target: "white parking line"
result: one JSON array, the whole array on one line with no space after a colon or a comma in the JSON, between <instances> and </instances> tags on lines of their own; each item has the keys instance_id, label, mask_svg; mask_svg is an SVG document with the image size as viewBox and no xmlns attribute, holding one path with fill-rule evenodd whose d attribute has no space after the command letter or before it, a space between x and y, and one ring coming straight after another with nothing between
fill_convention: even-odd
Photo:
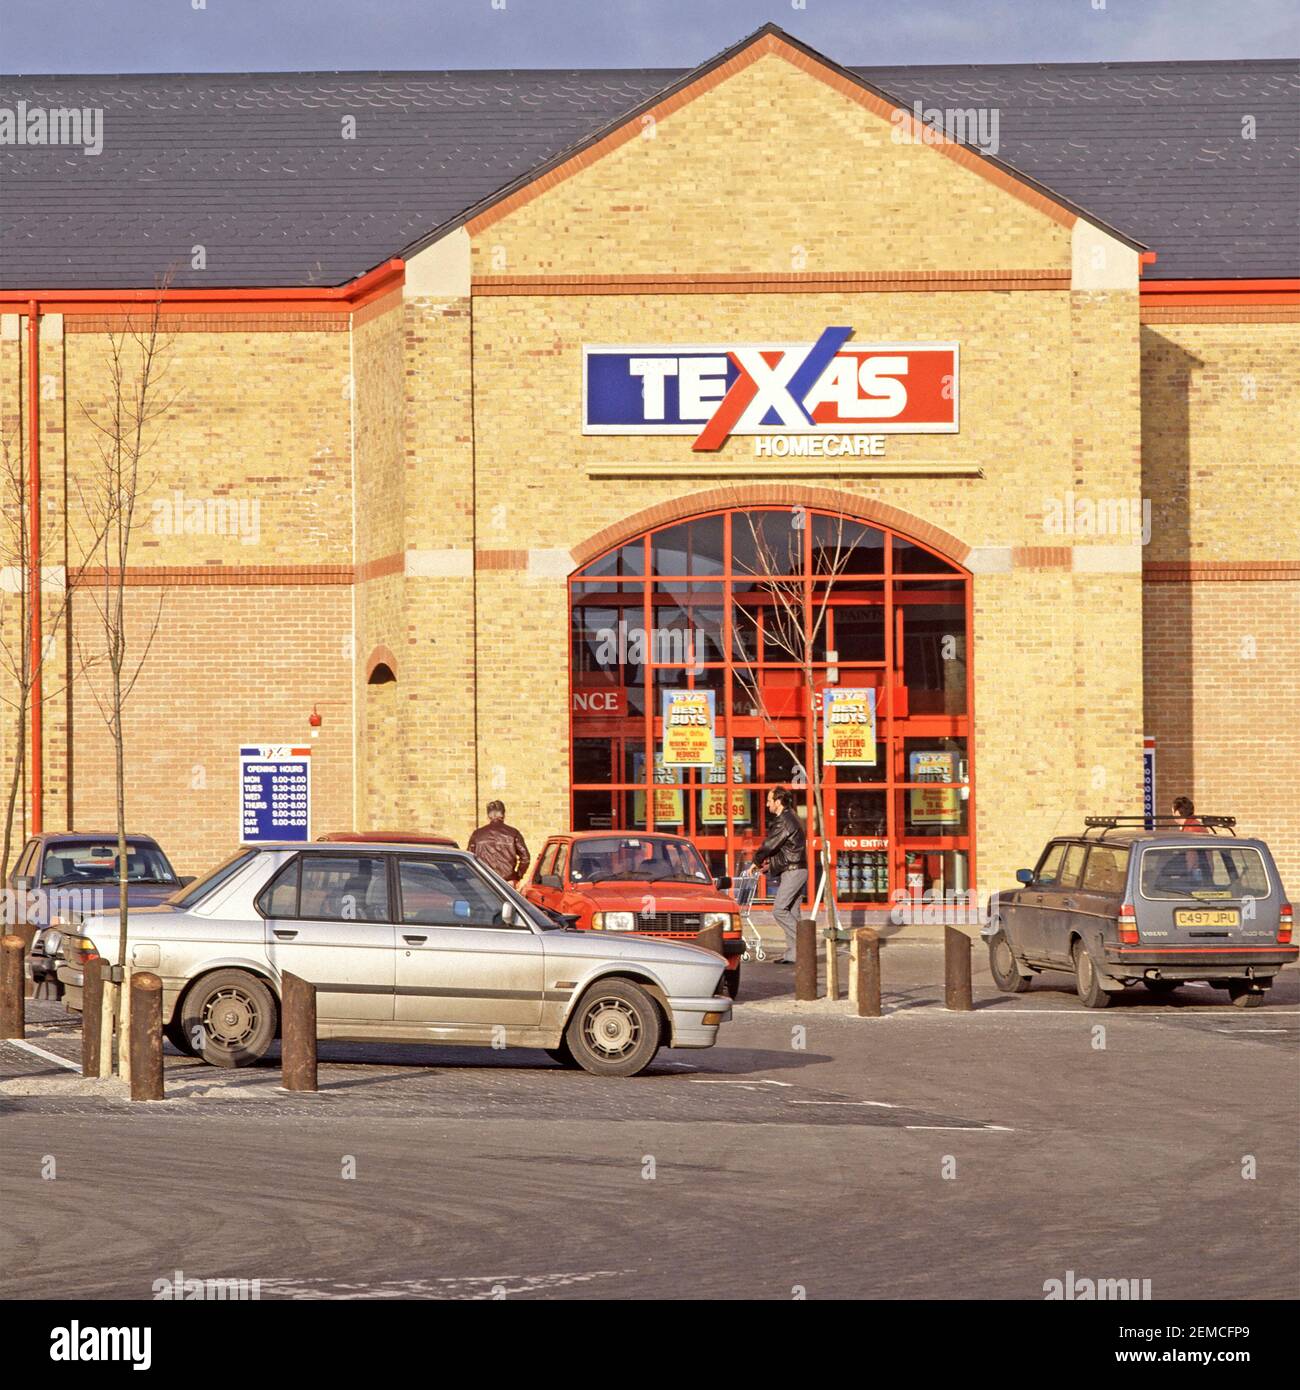
<instances>
[{"instance_id":1,"label":"white parking line","mask_svg":"<svg viewBox=\"0 0 1300 1390\"><path fill-rule=\"evenodd\" d=\"M61 1067L80 1073L81 1067L79 1063L74 1063L25 1041L16 1039L2 1040L44 1059L54 1063Z\"/></svg>"},{"instance_id":2,"label":"white parking line","mask_svg":"<svg viewBox=\"0 0 1300 1390\"><path fill-rule=\"evenodd\" d=\"M908 1130L941 1131L980 1132L994 1131L1001 1132L1015 1132L1011 1127L996 1125L907 1125L903 1127Z\"/></svg>"},{"instance_id":3,"label":"white parking line","mask_svg":"<svg viewBox=\"0 0 1300 1390\"><path fill-rule=\"evenodd\" d=\"M831 1100L809 1099L791 1100L791 1104L816 1105L859 1106L869 1106L885 1108L899 1108L896 1104L869 1100Z\"/></svg>"},{"instance_id":4,"label":"white parking line","mask_svg":"<svg viewBox=\"0 0 1300 1390\"><path fill-rule=\"evenodd\" d=\"M790 1087L794 1084L768 1079L735 1079L713 1078L697 1078L691 1078L692 1084L716 1084L749 1086L756 1085L771 1085L781 1087Z\"/></svg>"}]
</instances>

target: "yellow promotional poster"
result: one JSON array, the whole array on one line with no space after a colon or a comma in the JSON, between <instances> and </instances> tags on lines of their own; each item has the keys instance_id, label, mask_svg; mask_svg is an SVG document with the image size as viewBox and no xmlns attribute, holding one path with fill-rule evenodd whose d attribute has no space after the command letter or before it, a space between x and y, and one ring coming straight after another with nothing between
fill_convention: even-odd
<instances>
[{"instance_id":1,"label":"yellow promotional poster","mask_svg":"<svg viewBox=\"0 0 1300 1390\"><path fill-rule=\"evenodd\" d=\"M924 788L913 788L910 793L910 822L915 825L950 825L960 823L959 789L951 786L935 786ZM957 780L956 757L953 752L941 750L927 750L910 753L909 758L909 780L915 782L952 782Z\"/></svg>"},{"instance_id":2,"label":"yellow promotional poster","mask_svg":"<svg viewBox=\"0 0 1300 1390\"><path fill-rule=\"evenodd\" d=\"M701 822L705 824L725 824L727 816L725 783L726 779L725 752L720 751L716 754L712 770L707 775L707 781L702 795ZM748 823L750 816L749 792L733 788L732 795L732 823ZM749 780L747 769L747 754L736 751L733 755L732 782L744 782Z\"/></svg>"},{"instance_id":3,"label":"yellow promotional poster","mask_svg":"<svg viewBox=\"0 0 1300 1390\"><path fill-rule=\"evenodd\" d=\"M824 729L823 761L825 765L875 764L877 760L876 743L876 693L874 688L831 688L823 691Z\"/></svg>"},{"instance_id":4,"label":"yellow promotional poster","mask_svg":"<svg viewBox=\"0 0 1300 1390\"><path fill-rule=\"evenodd\" d=\"M684 803L682 790L673 786L656 786L654 796L654 819L657 826L682 825L684 818ZM645 792L637 789L633 794L633 824L645 825ZM664 766L662 755L656 752L654 778L655 783L673 783L676 779L672 770ZM642 765L639 754L637 758L636 775L640 780Z\"/></svg>"},{"instance_id":5,"label":"yellow promotional poster","mask_svg":"<svg viewBox=\"0 0 1300 1390\"><path fill-rule=\"evenodd\" d=\"M715 760L714 721L714 692L710 690L669 690L662 691L663 762L666 767L696 767L713 768Z\"/></svg>"}]
</instances>

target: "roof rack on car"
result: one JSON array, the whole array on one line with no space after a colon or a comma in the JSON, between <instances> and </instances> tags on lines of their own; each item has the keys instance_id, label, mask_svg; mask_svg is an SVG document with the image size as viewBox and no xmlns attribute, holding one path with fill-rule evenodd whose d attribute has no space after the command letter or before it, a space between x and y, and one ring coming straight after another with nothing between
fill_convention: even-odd
<instances>
[{"instance_id":1,"label":"roof rack on car","mask_svg":"<svg viewBox=\"0 0 1300 1390\"><path fill-rule=\"evenodd\" d=\"M1227 831L1235 835L1236 818L1231 816L1195 815L1188 817L1169 815L1146 816L1142 815L1123 815L1119 816L1086 816L1084 838L1091 829L1099 831L1097 838L1104 839L1107 831L1118 829L1182 830L1189 820L1196 823L1195 828L1213 834Z\"/></svg>"}]
</instances>

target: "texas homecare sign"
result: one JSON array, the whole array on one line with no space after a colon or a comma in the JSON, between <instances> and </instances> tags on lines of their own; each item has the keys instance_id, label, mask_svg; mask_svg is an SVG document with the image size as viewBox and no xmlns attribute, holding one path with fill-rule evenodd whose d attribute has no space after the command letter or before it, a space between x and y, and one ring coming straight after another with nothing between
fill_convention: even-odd
<instances>
[{"instance_id":1,"label":"texas homecare sign","mask_svg":"<svg viewBox=\"0 0 1300 1390\"><path fill-rule=\"evenodd\" d=\"M705 345L583 346L583 433L590 435L694 435L693 451L715 451L732 435L765 436L958 432L958 343L848 345L850 327L827 327L815 342ZM779 452L770 446L757 452Z\"/></svg>"}]
</instances>

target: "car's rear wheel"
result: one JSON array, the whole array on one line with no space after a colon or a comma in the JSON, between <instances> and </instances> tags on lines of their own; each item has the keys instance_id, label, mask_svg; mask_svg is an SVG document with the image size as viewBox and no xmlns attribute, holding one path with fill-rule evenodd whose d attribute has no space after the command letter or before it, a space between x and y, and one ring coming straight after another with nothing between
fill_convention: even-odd
<instances>
[{"instance_id":1,"label":"car's rear wheel","mask_svg":"<svg viewBox=\"0 0 1300 1390\"><path fill-rule=\"evenodd\" d=\"M1234 1006L1242 1008L1259 1007L1263 1005L1265 996L1263 990L1249 981L1241 980L1239 981L1230 981L1227 986L1231 1001Z\"/></svg>"},{"instance_id":2,"label":"car's rear wheel","mask_svg":"<svg viewBox=\"0 0 1300 1390\"><path fill-rule=\"evenodd\" d=\"M1110 995L1102 988L1092 959L1082 940L1076 940L1073 950L1073 957L1077 994L1086 1008L1104 1008L1110 1004Z\"/></svg>"},{"instance_id":3,"label":"car's rear wheel","mask_svg":"<svg viewBox=\"0 0 1300 1390\"><path fill-rule=\"evenodd\" d=\"M1031 987L1031 978L1021 974L1011 948L1004 931L1001 931L989 941L989 966L992 977L999 990L1009 993L1023 993Z\"/></svg>"},{"instance_id":4,"label":"car's rear wheel","mask_svg":"<svg viewBox=\"0 0 1300 1390\"><path fill-rule=\"evenodd\" d=\"M1160 979L1144 979L1143 984L1148 991L1159 997L1166 997L1173 993L1181 982L1177 981Z\"/></svg>"},{"instance_id":5,"label":"car's rear wheel","mask_svg":"<svg viewBox=\"0 0 1300 1390\"><path fill-rule=\"evenodd\" d=\"M216 971L198 981L185 996L181 1011L181 1026L186 1038L203 1037L203 1046L194 1052L212 1065L227 1067L247 1066L257 1061L266 1053L275 1037L277 1022L277 1008L274 995L265 983L245 971L229 969Z\"/></svg>"},{"instance_id":6,"label":"car's rear wheel","mask_svg":"<svg viewBox=\"0 0 1300 1390\"><path fill-rule=\"evenodd\" d=\"M566 1029L565 1042L579 1066L593 1075L626 1077L638 1074L650 1065L661 1044L661 1020L656 1004L646 992L626 979L599 981L588 990L575 1010Z\"/></svg>"}]
</instances>

